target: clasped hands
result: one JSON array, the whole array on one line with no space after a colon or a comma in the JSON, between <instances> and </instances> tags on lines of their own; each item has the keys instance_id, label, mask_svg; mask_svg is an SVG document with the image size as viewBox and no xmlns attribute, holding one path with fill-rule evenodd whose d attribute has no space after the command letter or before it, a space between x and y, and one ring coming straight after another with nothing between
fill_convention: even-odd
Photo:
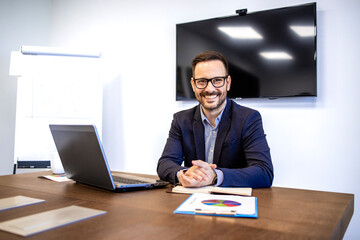
<instances>
[{"instance_id":1,"label":"clasped hands","mask_svg":"<svg viewBox=\"0 0 360 240\"><path fill-rule=\"evenodd\" d=\"M188 169L184 174L184 170L180 170L178 175L181 185L185 187L197 187L206 186L212 184L213 180L216 175L214 169L217 167L216 164L210 164L201 160L196 160L192 161L193 166Z\"/></svg>"}]
</instances>

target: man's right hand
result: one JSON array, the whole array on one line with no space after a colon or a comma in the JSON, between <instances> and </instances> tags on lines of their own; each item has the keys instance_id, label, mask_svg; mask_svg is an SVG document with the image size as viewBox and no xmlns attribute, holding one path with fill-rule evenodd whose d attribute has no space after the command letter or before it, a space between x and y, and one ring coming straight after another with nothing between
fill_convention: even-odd
<instances>
[{"instance_id":1,"label":"man's right hand","mask_svg":"<svg viewBox=\"0 0 360 240\"><path fill-rule=\"evenodd\" d=\"M192 162L193 166L188 169L185 173L181 170L180 169L179 176L179 180L183 187L197 187L206 186L211 184L216 174L214 170L217 167L216 164L208 164L208 163L201 160L195 160Z\"/></svg>"}]
</instances>

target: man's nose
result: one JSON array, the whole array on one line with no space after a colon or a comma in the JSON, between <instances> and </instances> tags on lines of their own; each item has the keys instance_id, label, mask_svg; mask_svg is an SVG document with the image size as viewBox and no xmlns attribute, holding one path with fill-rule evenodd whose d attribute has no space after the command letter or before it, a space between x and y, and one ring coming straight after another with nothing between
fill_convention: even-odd
<instances>
[{"instance_id":1,"label":"man's nose","mask_svg":"<svg viewBox=\"0 0 360 240\"><path fill-rule=\"evenodd\" d=\"M208 80L208 83L205 89L203 90L212 91L215 89L215 88L210 80L209 82Z\"/></svg>"}]
</instances>

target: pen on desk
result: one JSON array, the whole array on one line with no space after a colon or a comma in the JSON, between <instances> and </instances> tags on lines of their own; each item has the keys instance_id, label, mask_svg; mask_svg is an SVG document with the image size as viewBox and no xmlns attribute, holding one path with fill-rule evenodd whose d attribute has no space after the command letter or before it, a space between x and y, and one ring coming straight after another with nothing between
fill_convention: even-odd
<instances>
[{"instance_id":1,"label":"pen on desk","mask_svg":"<svg viewBox=\"0 0 360 240\"><path fill-rule=\"evenodd\" d=\"M222 215L236 215L236 210L226 211L215 211L200 209L198 208L197 210L196 208L194 212L197 214L205 214Z\"/></svg>"}]
</instances>

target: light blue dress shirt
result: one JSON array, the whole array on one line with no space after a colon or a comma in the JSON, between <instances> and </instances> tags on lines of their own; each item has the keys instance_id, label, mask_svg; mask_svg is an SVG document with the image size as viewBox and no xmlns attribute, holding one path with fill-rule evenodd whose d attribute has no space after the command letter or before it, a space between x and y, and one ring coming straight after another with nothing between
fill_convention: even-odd
<instances>
[{"instance_id":1,"label":"light blue dress shirt","mask_svg":"<svg viewBox=\"0 0 360 240\"><path fill-rule=\"evenodd\" d=\"M205 161L212 165L213 162L214 150L218 128L221 119L223 114L223 112L226 106L227 102L226 103L224 108L222 111L216 119L215 122L216 126L212 126L211 124L204 114L202 108L200 108L201 116L204 127L205 148ZM218 186L222 184L223 180L223 174L222 170L214 169L217 175L217 183L214 185Z\"/></svg>"}]
</instances>

